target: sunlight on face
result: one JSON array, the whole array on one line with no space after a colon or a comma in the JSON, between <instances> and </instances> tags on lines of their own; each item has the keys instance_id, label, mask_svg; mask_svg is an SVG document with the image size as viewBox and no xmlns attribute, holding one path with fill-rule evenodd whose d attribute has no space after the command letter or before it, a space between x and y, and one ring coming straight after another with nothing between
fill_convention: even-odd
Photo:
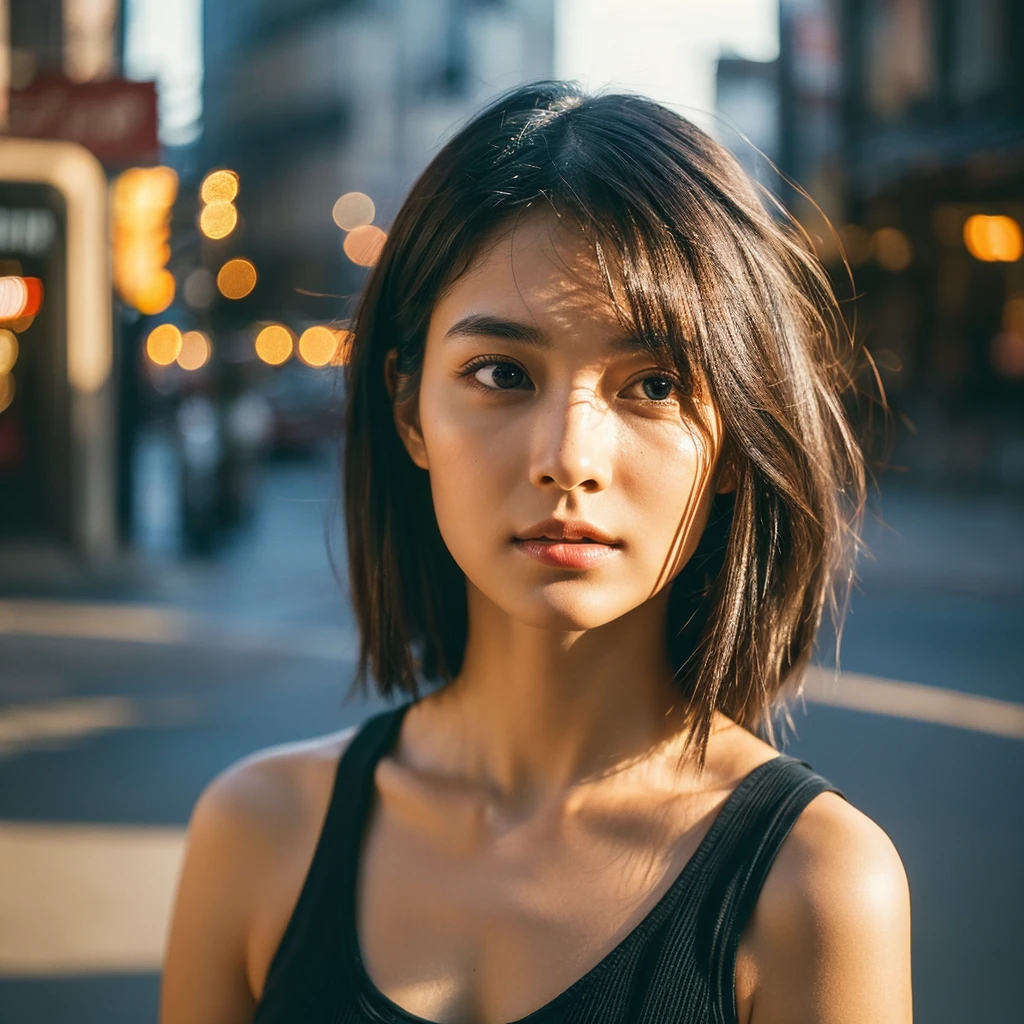
<instances>
[{"instance_id":1,"label":"sunlight on face","mask_svg":"<svg viewBox=\"0 0 1024 1024\"><path fill-rule=\"evenodd\" d=\"M405 436L413 461L428 471L439 531L470 585L513 618L539 628L582 631L608 623L647 601L678 573L697 545L713 498L712 479L719 448L720 426L714 407L674 384L674 371L628 341L605 288L592 248L581 235L545 213L532 213L500 233L437 303L429 323L418 407L421 438ZM586 569L547 565L527 555L516 539L550 516L585 520L611 535L619 544ZM703 432L697 426L701 413L711 429Z\"/></svg>"}]
</instances>

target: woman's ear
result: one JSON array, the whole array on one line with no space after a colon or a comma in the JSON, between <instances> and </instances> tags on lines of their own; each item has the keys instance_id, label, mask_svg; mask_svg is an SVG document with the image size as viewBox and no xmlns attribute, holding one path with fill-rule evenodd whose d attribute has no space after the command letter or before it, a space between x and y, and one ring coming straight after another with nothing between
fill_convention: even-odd
<instances>
[{"instance_id":1,"label":"woman's ear","mask_svg":"<svg viewBox=\"0 0 1024 1024\"><path fill-rule=\"evenodd\" d=\"M397 348L392 348L386 354L384 368L386 389L392 404L392 409L396 430L411 459L419 468L428 469L427 454L421 431L418 412L418 398L415 394L401 401L396 400L400 378L397 368Z\"/></svg>"}]
</instances>

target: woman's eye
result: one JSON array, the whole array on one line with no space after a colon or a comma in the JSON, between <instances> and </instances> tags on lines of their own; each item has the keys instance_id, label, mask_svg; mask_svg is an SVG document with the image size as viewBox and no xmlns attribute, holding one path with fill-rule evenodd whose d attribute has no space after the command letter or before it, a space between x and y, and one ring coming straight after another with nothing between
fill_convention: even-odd
<instances>
[{"instance_id":1,"label":"woman's eye","mask_svg":"<svg viewBox=\"0 0 1024 1024\"><path fill-rule=\"evenodd\" d=\"M660 375L651 375L637 382L642 385L646 397L651 401L662 402L672 397L677 389L677 384L671 377Z\"/></svg>"},{"instance_id":2,"label":"woman's eye","mask_svg":"<svg viewBox=\"0 0 1024 1024\"><path fill-rule=\"evenodd\" d=\"M493 360L488 362L478 363L468 368L466 373L473 376L474 380L488 390L516 390L527 377L525 371L517 365L510 362Z\"/></svg>"}]
</instances>

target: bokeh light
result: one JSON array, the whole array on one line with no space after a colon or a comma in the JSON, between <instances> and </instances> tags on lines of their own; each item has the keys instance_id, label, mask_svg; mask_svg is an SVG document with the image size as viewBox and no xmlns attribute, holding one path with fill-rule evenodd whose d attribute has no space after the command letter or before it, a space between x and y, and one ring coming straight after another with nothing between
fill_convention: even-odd
<instances>
[{"instance_id":1,"label":"bokeh light","mask_svg":"<svg viewBox=\"0 0 1024 1024\"><path fill-rule=\"evenodd\" d=\"M369 267L374 265L378 260L387 238L386 233L381 229L373 225L365 225L354 229L346 236L343 247L345 253L352 262L360 266Z\"/></svg>"},{"instance_id":2,"label":"bokeh light","mask_svg":"<svg viewBox=\"0 0 1024 1024\"><path fill-rule=\"evenodd\" d=\"M214 202L204 207L200 215L200 229L205 236L215 241L226 237L233 231L237 224L238 218L237 210L231 202Z\"/></svg>"},{"instance_id":3,"label":"bokeh light","mask_svg":"<svg viewBox=\"0 0 1024 1024\"><path fill-rule=\"evenodd\" d=\"M12 331L5 329L0 329L0 376L9 374L18 359L19 347L17 337Z\"/></svg>"},{"instance_id":4,"label":"bokeh light","mask_svg":"<svg viewBox=\"0 0 1024 1024\"><path fill-rule=\"evenodd\" d=\"M375 206L373 200L367 195L361 192L350 192L343 195L335 202L332 212L333 219L338 226L347 232L371 224L375 215Z\"/></svg>"},{"instance_id":5,"label":"bokeh light","mask_svg":"<svg viewBox=\"0 0 1024 1024\"><path fill-rule=\"evenodd\" d=\"M221 268L217 276L217 287L226 298L235 300L243 298L251 293L257 282L257 273L254 264L249 260L242 258L235 258L226 262Z\"/></svg>"},{"instance_id":6,"label":"bokeh light","mask_svg":"<svg viewBox=\"0 0 1024 1024\"><path fill-rule=\"evenodd\" d=\"M15 394L15 381L13 375L9 374L0 375L0 413L8 408L13 401Z\"/></svg>"},{"instance_id":7,"label":"bokeh light","mask_svg":"<svg viewBox=\"0 0 1024 1024\"><path fill-rule=\"evenodd\" d=\"M183 333L181 347L176 359L179 366L186 371L198 370L209 361L212 351L211 343L203 331L191 330Z\"/></svg>"},{"instance_id":8,"label":"bokeh light","mask_svg":"<svg viewBox=\"0 0 1024 1024\"><path fill-rule=\"evenodd\" d=\"M186 303L192 308L198 310L205 310L211 306L216 296L216 281L212 273L204 267L197 267L190 272L183 283L183 295Z\"/></svg>"},{"instance_id":9,"label":"bokeh light","mask_svg":"<svg viewBox=\"0 0 1024 1024\"><path fill-rule=\"evenodd\" d=\"M236 172L225 169L212 172L203 180L200 190L200 199L207 204L232 202L238 194L239 180Z\"/></svg>"},{"instance_id":10,"label":"bokeh light","mask_svg":"<svg viewBox=\"0 0 1024 1024\"><path fill-rule=\"evenodd\" d=\"M155 364L161 366L168 366L176 360L182 348L183 340L182 334L178 328L171 324L161 324L153 329L147 337L146 346L146 352L149 359Z\"/></svg>"},{"instance_id":11,"label":"bokeh light","mask_svg":"<svg viewBox=\"0 0 1024 1024\"><path fill-rule=\"evenodd\" d=\"M148 315L156 315L166 310L174 300L176 284L172 273L165 268L161 268L141 285L137 289L134 296L134 305L142 313Z\"/></svg>"},{"instance_id":12,"label":"bokeh light","mask_svg":"<svg viewBox=\"0 0 1024 1024\"><path fill-rule=\"evenodd\" d=\"M270 365L281 365L291 357L295 345L293 333L286 327L280 324L272 324L263 328L258 334L255 340L255 348L257 356L264 362Z\"/></svg>"},{"instance_id":13,"label":"bokeh light","mask_svg":"<svg viewBox=\"0 0 1024 1024\"><path fill-rule=\"evenodd\" d=\"M862 226L857 224L846 224L839 231L847 259L851 266L861 266L870 259L872 252L871 234Z\"/></svg>"},{"instance_id":14,"label":"bokeh light","mask_svg":"<svg viewBox=\"0 0 1024 1024\"><path fill-rule=\"evenodd\" d=\"M22 333L30 328L35 319L34 316L25 315L14 319L6 323L5 326L16 333Z\"/></svg>"},{"instance_id":15,"label":"bokeh light","mask_svg":"<svg viewBox=\"0 0 1024 1024\"><path fill-rule=\"evenodd\" d=\"M1024 238L1020 227L1013 218L1000 215L992 216L977 214L968 218L964 225L963 236L967 249L976 259L987 262L1016 262L1024 253Z\"/></svg>"},{"instance_id":16,"label":"bokeh light","mask_svg":"<svg viewBox=\"0 0 1024 1024\"><path fill-rule=\"evenodd\" d=\"M42 280L34 277L6 276L0 278L0 320L12 320L27 316L35 316L41 307L43 296Z\"/></svg>"},{"instance_id":17,"label":"bokeh light","mask_svg":"<svg viewBox=\"0 0 1024 1024\"><path fill-rule=\"evenodd\" d=\"M312 367L322 367L331 362L338 348L339 340L337 333L326 326L313 326L304 331L299 339L298 348L299 355L303 362Z\"/></svg>"},{"instance_id":18,"label":"bokeh light","mask_svg":"<svg viewBox=\"0 0 1024 1024\"><path fill-rule=\"evenodd\" d=\"M877 230L872 237L872 247L876 261L884 269L891 272L899 272L904 270L911 264L913 253L911 244L905 233L894 227L884 227Z\"/></svg>"}]
</instances>

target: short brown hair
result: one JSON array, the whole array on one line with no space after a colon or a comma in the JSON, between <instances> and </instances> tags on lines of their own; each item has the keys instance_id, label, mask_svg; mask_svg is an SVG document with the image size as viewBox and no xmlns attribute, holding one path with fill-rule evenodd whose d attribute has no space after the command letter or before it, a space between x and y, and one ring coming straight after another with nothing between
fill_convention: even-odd
<instances>
[{"instance_id":1,"label":"short brown hair","mask_svg":"<svg viewBox=\"0 0 1024 1024\"><path fill-rule=\"evenodd\" d=\"M865 488L864 459L841 398L851 384L852 346L828 278L798 226L711 136L664 106L632 94L586 94L569 82L540 82L509 92L472 119L436 155L406 197L358 305L347 369L343 479L350 590L361 637L355 685L365 688L371 671L381 695L419 695L419 682L446 683L460 672L467 636L466 580L440 537L426 472L412 463L396 431L384 370L387 351L396 348L402 400L416 394L430 316L441 291L464 271L489 235L528 209L549 207L572 219L593 243L602 266L616 265L627 297L623 316L652 349L707 389L721 417L737 485L735 493L717 496L698 549L672 583L666 633L676 681L686 701L701 764L716 710L775 741L772 714L785 683L801 684L826 602L837 612L837 581L848 593Z\"/></svg>"}]
</instances>

